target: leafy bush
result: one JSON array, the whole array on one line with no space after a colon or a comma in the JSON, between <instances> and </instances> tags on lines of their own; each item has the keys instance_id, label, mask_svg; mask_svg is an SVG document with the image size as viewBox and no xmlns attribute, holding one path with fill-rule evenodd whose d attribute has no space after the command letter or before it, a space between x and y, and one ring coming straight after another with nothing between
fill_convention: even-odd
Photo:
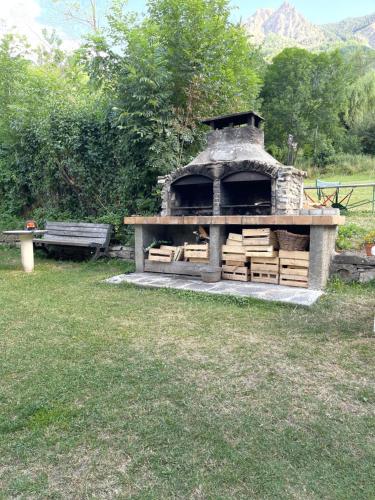
<instances>
[{"instance_id":1,"label":"leafy bush","mask_svg":"<svg viewBox=\"0 0 375 500\"><path fill-rule=\"evenodd\" d=\"M363 240L365 233L365 229L353 223L349 223L339 227L338 236L336 242L337 247L342 250L349 250L357 247L358 239Z\"/></svg>"}]
</instances>

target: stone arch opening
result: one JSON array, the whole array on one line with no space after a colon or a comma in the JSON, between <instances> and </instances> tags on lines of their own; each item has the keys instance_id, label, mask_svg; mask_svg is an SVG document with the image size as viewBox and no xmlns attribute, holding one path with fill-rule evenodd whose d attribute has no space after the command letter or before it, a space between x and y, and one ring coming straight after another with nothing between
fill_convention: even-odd
<instances>
[{"instance_id":1,"label":"stone arch opening","mask_svg":"<svg viewBox=\"0 0 375 500\"><path fill-rule=\"evenodd\" d=\"M221 208L220 212L224 215L268 215L272 213L272 180L270 176L253 170L242 170L225 176L221 181Z\"/></svg>"},{"instance_id":2,"label":"stone arch opening","mask_svg":"<svg viewBox=\"0 0 375 500\"><path fill-rule=\"evenodd\" d=\"M211 178L207 176L199 174L191 174L180 177L173 181L170 187L171 193L171 215L188 215L192 213L199 215L212 215L213 211L213 182Z\"/></svg>"}]
</instances>

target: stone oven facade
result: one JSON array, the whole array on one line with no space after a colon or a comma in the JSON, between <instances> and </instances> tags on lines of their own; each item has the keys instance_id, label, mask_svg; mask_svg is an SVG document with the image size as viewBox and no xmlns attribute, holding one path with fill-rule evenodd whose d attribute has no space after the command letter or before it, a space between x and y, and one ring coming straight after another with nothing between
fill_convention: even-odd
<instances>
[{"instance_id":1,"label":"stone oven facade","mask_svg":"<svg viewBox=\"0 0 375 500\"><path fill-rule=\"evenodd\" d=\"M314 210L303 208L303 182L305 173L291 166L284 166L264 150L264 136L261 117L252 111L213 118L205 121L212 129L208 134L206 147L194 160L160 180L163 185L162 194L162 210L161 215L125 217L124 222L135 227L135 259L137 272L164 273L168 275L183 275L199 277L203 268L208 263L213 267L229 266L232 272L256 273L254 257L267 259L265 252L270 252L273 264L282 265L279 249L274 248L274 241L258 238L258 244L271 245L263 247L254 246L256 255L249 256L251 261L243 262L243 248L239 259L230 251L231 259L225 259L226 246L233 251L233 235L243 241L244 230L254 234L274 234L278 230L285 230L296 235L309 236L309 252L288 252L293 265L298 267L294 276L289 270L282 269L288 275L289 283L293 276L294 286L304 286L317 290L323 289L328 278L331 257L334 253L337 225L344 223L344 218L328 209ZM205 238L203 263L199 247L188 258L185 254L186 245L196 246L201 233ZM149 255L153 245L160 245L161 252ZM178 258L171 260L171 247L176 249ZM302 253L307 263L297 258ZM183 247L183 260L179 259ZM262 265L268 264L263 260Z\"/></svg>"},{"instance_id":2,"label":"stone oven facade","mask_svg":"<svg viewBox=\"0 0 375 500\"><path fill-rule=\"evenodd\" d=\"M291 166L284 166L264 150L264 133L261 127L263 119L253 112L248 112L214 118L203 122L214 129L207 134L207 147L191 163L174 171L165 178L162 194L162 216L209 215L253 215L298 214L303 204L303 181L305 173Z\"/></svg>"}]
</instances>

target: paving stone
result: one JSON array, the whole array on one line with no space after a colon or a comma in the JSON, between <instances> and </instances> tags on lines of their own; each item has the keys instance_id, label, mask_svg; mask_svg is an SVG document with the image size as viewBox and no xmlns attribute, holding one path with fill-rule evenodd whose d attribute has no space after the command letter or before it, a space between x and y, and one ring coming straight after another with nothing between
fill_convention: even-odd
<instances>
[{"instance_id":1,"label":"paving stone","mask_svg":"<svg viewBox=\"0 0 375 500\"><path fill-rule=\"evenodd\" d=\"M214 284L204 283L200 279L168 275L161 275L150 273L132 273L115 276L104 281L110 284L131 283L139 286L157 288L166 288L179 289L224 295L232 295L240 297L251 297L263 300L283 302L288 303L307 306L313 305L323 293L322 291L306 289L298 289L290 287L277 285L247 282L238 283L224 280Z\"/></svg>"}]
</instances>

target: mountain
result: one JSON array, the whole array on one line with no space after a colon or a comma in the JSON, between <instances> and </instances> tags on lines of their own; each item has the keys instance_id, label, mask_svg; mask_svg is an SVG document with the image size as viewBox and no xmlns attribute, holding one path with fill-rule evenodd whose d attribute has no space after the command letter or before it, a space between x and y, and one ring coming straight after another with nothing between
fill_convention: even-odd
<instances>
[{"instance_id":1,"label":"mountain","mask_svg":"<svg viewBox=\"0 0 375 500\"><path fill-rule=\"evenodd\" d=\"M342 45L360 44L375 49L375 14L356 18L349 18L337 23L322 25L316 25L310 22L302 15L289 2L285 2L277 9L259 9L243 23L246 30L254 43L261 44L266 55L272 56L286 47L300 47L312 50L325 49Z\"/></svg>"},{"instance_id":2,"label":"mountain","mask_svg":"<svg viewBox=\"0 0 375 500\"><path fill-rule=\"evenodd\" d=\"M374 14L355 18L349 18L345 19L341 22L323 25L325 32L332 36L332 35L343 41L347 41L351 39L361 42L375 49L375 12Z\"/></svg>"}]
</instances>

